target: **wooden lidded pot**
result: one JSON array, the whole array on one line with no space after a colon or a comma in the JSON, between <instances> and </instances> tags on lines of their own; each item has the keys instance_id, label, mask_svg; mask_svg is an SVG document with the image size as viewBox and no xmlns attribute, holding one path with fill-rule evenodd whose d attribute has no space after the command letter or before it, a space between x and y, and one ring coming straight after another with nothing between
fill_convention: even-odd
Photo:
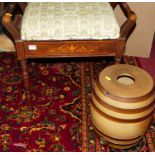
<instances>
[{"instance_id":1,"label":"wooden lidded pot","mask_svg":"<svg viewBox=\"0 0 155 155\"><path fill-rule=\"evenodd\" d=\"M92 123L97 133L108 142L111 147L123 149L121 148L127 148L132 146L139 142L139 141L146 131L149 126L153 116L154 106L153 102L155 98L154 89L153 79L147 72L142 69L138 67L126 64L117 64L108 67L101 71L99 75L98 80L95 82L92 94L92 101L90 106L91 118Z\"/></svg>"}]
</instances>

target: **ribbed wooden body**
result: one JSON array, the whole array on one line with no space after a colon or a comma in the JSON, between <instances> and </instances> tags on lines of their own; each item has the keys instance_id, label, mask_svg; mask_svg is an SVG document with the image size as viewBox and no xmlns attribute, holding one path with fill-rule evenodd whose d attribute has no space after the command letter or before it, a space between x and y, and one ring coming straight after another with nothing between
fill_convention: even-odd
<instances>
[{"instance_id":1,"label":"ribbed wooden body","mask_svg":"<svg viewBox=\"0 0 155 155\"><path fill-rule=\"evenodd\" d=\"M108 67L101 72L98 79L95 83L93 89L91 104L90 109L91 114L91 118L94 128L100 137L104 138L108 142L111 147L120 148L127 148L132 146L139 142L139 141L146 131L149 126L152 119L154 107L154 103L153 103L155 96L153 92L153 81L151 77L148 73L141 69L135 66L127 65L123 64L119 64Z\"/></svg>"}]
</instances>

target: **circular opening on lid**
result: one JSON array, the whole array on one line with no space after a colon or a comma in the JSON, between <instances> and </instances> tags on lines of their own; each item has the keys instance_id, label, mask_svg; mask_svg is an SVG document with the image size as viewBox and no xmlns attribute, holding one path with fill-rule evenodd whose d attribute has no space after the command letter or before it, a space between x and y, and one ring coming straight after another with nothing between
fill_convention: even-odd
<instances>
[{"instance_id":1,"label":"circular opening on lid","mask_svg":"<svg viewBox=\"0 0 155 155\"><path fill-rule=\"evenodd\" d=\"M118 75L117 80L120 84L129 85L133 84L135 81L135 80L131 75L127 74L123 74L119 76Z\"/></svg>"}]
</instances>

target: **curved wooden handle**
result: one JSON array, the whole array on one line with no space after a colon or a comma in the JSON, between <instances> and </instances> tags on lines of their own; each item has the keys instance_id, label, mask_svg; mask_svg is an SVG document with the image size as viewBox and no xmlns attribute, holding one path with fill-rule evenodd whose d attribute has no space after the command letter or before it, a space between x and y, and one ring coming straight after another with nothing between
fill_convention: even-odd
<instances>
[{"instance_id":1,"label":"curved wooden handle","mask_svg":"<svg viewBox=\"0 0 155 155\"><path fill-rule=\"evenodd\" d=\"M124 14L127 18L127 20L123 23L121 27L121 31L120 33L122 38L125 38L127 40L129 36L133 30L136 25L137 16L136 15L134 11L132 10L131 9L127 3L125 2L120 2L119 5L122 10Z\"/></svg>"},{"instance_id":2,"label":"curved wooden handle","mask_svg":"<svg viewBox=\"0 0 155 155\"><path fill-rule=\"evenodd\" d=\"M12 36L14 39L20 39L20 33L19 29L16 25L15 23L17 22L13 21L13 20L12 16L13 18L13 14L12 14L15 8L16 4L17 3L10 3L7 7L6 11L5 11L3 16L2 19L2 23L3 25ZM18 19L16 18L14 18L14 19Z\"/></svg>"}]
</instances>

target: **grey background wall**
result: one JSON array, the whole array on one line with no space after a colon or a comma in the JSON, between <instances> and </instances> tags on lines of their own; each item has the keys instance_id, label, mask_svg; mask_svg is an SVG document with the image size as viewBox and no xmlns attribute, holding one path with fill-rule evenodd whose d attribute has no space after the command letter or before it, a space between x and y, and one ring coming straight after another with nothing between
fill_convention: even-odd
<instances>
[{"instance_id":1,"label":"grey background wall","mask_svg":"<svg viewBox=\"0 0 155 155\"><path fill-rule=\"evenodd\" d=\"M137 19L137 25L134 31L127 42L126 48L125 55L143 57L149 57L150 55L151 48L154 34L155 30L155 2L128 2L129 6L136 12L138 18ZM115 11L116 17L118 20L120 25L126 19L122 13L119 7L117 7Z\"/></svg>"}]
</instances>

